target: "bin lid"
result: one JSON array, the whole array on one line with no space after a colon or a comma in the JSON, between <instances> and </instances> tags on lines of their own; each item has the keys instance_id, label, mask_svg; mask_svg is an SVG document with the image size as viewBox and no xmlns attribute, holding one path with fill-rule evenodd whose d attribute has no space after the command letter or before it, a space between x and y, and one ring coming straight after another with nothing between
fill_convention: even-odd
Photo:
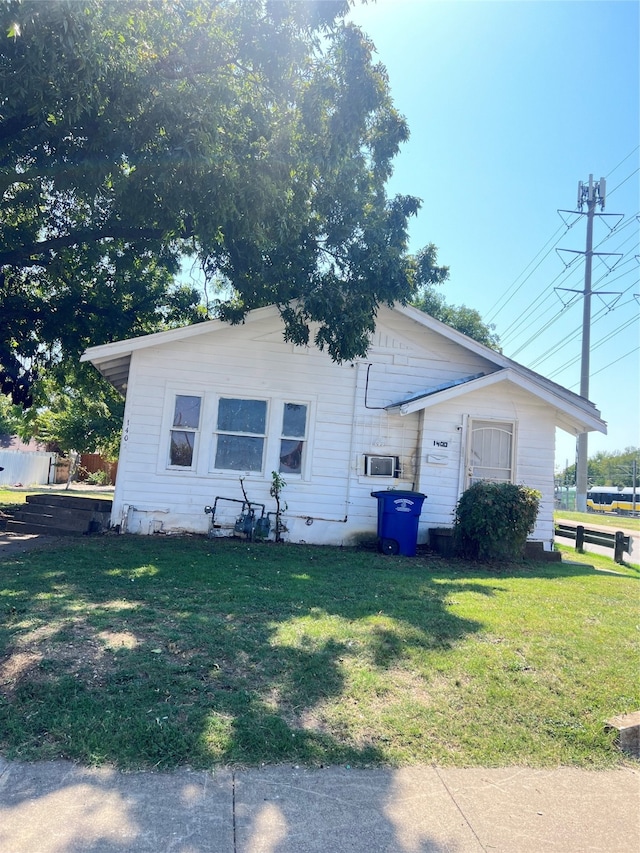
<instances>
[{"instance_id":1,"label":"bin lid","mask_svg":"<svg viewBox=\"0 0 640 853\"><path fill-rule=\"evenodd\" d=\"M419 497L424 499L428 497L426 494L410 490L405 490L387 489L369 493L374 497L402 496L418 498Z\"/></svg>"}]
</instances>

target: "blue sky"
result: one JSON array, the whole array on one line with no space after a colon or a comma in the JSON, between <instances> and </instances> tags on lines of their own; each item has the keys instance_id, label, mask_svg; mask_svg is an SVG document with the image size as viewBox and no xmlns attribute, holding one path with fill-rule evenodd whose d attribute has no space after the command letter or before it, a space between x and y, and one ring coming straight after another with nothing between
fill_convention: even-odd
<instances>
[{"instance_id":1,"label":"blue sky","mask_svg":"<svg viewBox=\"0 0 640 853\"><path fill-rule=\"evenodd\" d=\"M496 325L506 355L575 391L579 391L582 314L582 291L585 265L580 256L567 271L555 248L585 250L586 217L567 217L576 222L568 231L556 210L575 210L578 181L607 177L606 213L624 214L624 218L611 234L616 218L595 219L593 251L623 254L612 273L598 259L593 262L593 291L613 291L613 295L594 296L592 305L590 397L609 424L609 435L590 434L589 454L640 445L640 344L639 305L640 253L639 3L634 0L382 0L354 8L350 16L373 39L379 60L387 67L394 103L410 124L411 137L398 157L388 192L413 194L423 200L422 210L411 226L411 251L433 241L439 249L439 261L451 268L445 294L449 302L471 306ZM556 467L575 460L575 439L558 431Z\"/></svg>"}]
</instances>

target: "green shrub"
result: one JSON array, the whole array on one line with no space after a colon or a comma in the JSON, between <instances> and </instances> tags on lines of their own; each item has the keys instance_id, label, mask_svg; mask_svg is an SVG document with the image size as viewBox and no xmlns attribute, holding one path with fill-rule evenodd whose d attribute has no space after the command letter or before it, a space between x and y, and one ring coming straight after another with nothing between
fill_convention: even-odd
<instances>
[{"instance_id":1,"label":"green shrub","mask_svg":"<svg viewBox=\"0 0 640 853\"><path fill-rule=\"evenodd\" d=\"M111 485L110 477L107 471L103 470L99 470L89 474L86 479L87 484L102 486Z\"/></svg>"},{"instance_id":2,"label":"green shrub","mask_svg":"<svg viewBox=\"0 0 640 853\"><path fill-rule=\"evenodd\" d=\"M473 485L463 493L456 507L454 530L457 551L465 558L479 560L498 560L517 559L522 557L527 536L534 528L538 512L541 493L530 488L507 483L496 483L481 481Z\"/></svg>"}]
</instances>

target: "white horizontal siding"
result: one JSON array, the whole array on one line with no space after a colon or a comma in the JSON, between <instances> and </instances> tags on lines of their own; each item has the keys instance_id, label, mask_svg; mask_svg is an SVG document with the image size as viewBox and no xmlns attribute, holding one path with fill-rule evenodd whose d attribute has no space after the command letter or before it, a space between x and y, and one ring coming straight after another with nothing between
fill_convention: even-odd
<instances>
[{"instance_id":1,"label":"white horizontal siding","mask_svg":"<svg viewBox=\"0 0 640 853\"><path fill-rule=\"evenodd\" d=\"M533 405L525 393L511 399L502 389L485 394L467 395L432 409L423 414L401 416L383 409L446 381L495 368L488 361L393 311L381 308L378 329L366 361L338 365L314 348L295 348L282 340L280 329L272 318L133 352L125 417L127 441L123 442L113 512L114 524L128 517L133 528L144 533L159 529L205 531L210 519L203 511L217 496L242 499L238 472L206 473L214 424L203 423L199 438L198 472L165 470L169 427L162 424L175 393L249 397L290 401L309 400L314 416L310 437L308 479L285 476L286 521L292 541L347 543L364 534L375 535L377 504L370 492L390 487L421 490L427 494L421 522L422 540L428 527L450 524L459 492L464 435L460 428L466 413L474 417L508 417L519 421L518 469L532 485L553 479L553 414ZM249 499L274 511L276 502L268 495L275 460L266 461L265 475L247 474L244 485ZM364 477L364 454L400 456L402 479ZM427 451L440 452L433 441L448 441L445 465L426 462ZM220 503L220 518L231 524L240 505ZM523 448L535 447L535 460ZM205 403L206 412L213 413L215 406Z\"/></svg>"},{"instance_id":2,"label":"white horizontal siding","mask_svg":"<svg viewBox=\"0 0 640 853\"><path fill-rule=\"evenodd\" d=\"M453 522L453 514L464 482L465 448L464 444L466 437L462 427L466 416L477 419L512 420L516 422L517 435L515 469L515 482L539 490L543 495L536 527L531 537L550 544L553 538L553 481L555 426L553 411L522 391L511 386L497 387L488 394L479 391L470 393L425 411L423 442L424 446L420 475L420 488L430 496L422 516L428 515L432 526L450 526ZM433 445L433 440L448 441L450 446L441 452L447 456L446 465L427 464L426 455L439 451Z\"/></svg>"}]
</instances>

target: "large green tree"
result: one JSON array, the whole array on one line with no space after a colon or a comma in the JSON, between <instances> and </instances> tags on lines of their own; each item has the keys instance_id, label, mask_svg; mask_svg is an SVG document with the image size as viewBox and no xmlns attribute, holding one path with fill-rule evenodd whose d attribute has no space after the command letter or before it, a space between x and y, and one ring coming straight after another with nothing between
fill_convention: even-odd
<instances>
[{"instance_id":1,"label":"large green tree","mask_svg":"<svg viewBox=\"0 0 640 853\"><path fill-rule=\"evenodd\" d=\"M6 396L0 395L0 436L13 435L17 434L21 423L21 419L22 409L12 405L10 401Z\"/></svg>"},{"instance_id":2,"label":"large green tree","mask_svg":"<svg viewBox=\"0 0 640 853\"><path fill-rule=\"evenodd\" d=\"M373 61L373 46L359 29L345 21L348 1L250 0L48 0L0 0L0 390L28 407L34 375L96 344L200 318L197 290L173 286L181 259L190 254L201 266L207 283L216 288L215 312L238 323L248 310L272 302L280 307L287 340L305 344L310 336L337 361L365 354L378 304L409 300L413 284L412 265L406 253L408 220L420 206L415 197L388 198L384 189L400 144L409 136L406 124L392 104L385 69Z\"/></svg>"}]
</instances>

